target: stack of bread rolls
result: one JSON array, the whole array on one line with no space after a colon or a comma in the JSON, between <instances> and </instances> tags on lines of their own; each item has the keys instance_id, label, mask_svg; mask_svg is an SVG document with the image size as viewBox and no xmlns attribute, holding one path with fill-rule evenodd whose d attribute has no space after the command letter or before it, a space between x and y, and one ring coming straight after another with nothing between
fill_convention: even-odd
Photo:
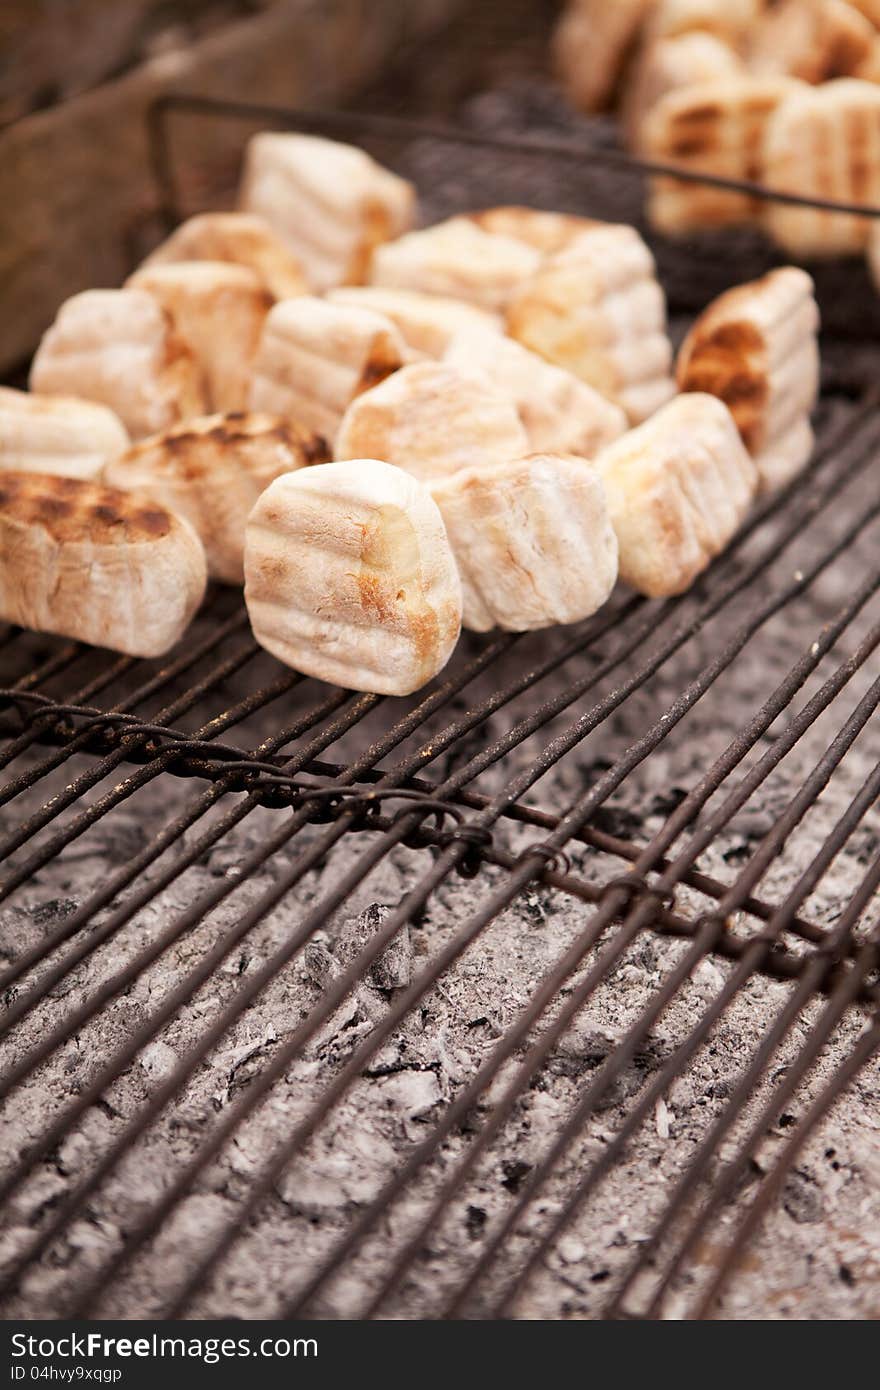
<instances>
[{"instance_id":1,"label":"stack of bread rolls","mask_svg":"<svg viewBox=\"0 0 880 1390\"><path fill-rule=\"evenodd\" d=\"M159 656L179 640L202 600L208 578L243 587L254 635L269 652L305 674L380 694L409 695L442 670L462 629L524 631L587 619L607 600L619 577L649 598L681 594L729 543L759 490L779 487L805 466L811 449L810 414L818 388L817 312L809 275L790 267L724 295L694 324L675 365L653 257L636 230L545 210L495 207L417 230L414 190L359 150L308 136L257 135L248 148L238 211L200 214L182 225L120 289L82 292L63 305L35 355L29 393L0 389L0 618L141 656Z\"/></svg>"},{"instance_id":2,"label":"stack of bread rolls","mask_svg":"<svg viewBox=\"0 0 880 1390\"><path fill-rule=\"evenodd\" d=\"M880 209L880 4L875 0L636 0L569 0L553 40L557 66L568 97L583 111L619 108L625 139L632 150L644 158L699 173L762 184L768 190ZM789 255L803 259L866 253L875 282L880 286L880 221L864 216L836 214L660 175L650 181L647 213L657 230L670 235L745 223L759 226Z\"/></svg>"}]
</instances>

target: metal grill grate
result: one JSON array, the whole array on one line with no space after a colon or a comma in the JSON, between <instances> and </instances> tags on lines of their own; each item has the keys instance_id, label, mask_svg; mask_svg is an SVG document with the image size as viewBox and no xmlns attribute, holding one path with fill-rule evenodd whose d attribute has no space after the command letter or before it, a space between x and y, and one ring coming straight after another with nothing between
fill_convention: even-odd
<instances>
[{"instance_id":1,"label":"metal grill grate","mask_svg":"<svg viewBox=\"0 0 880 1390\"><path fill-rule=\"evenodd\" d=\"M870 348L828 342L816 455L807 473L756 512L734 544L686 597L657 604L621 594L591 622L563 632L464 640L449 669L423 696L399 702L322 687L278 666L252 642L238 594L215 591L181 653L162 668L13 630L2 636L1 932L3 1157L0 1295L11 1315L312 1314L327 1316L657 1315L735 1313L742 1256L806 1146L877 1050L880 851L866 820L880 791L877 520L873 474L880 430ZM603 214L603 178L645 176L634 163L599 178L602 159L544 145L540 161L562 204ZM177 98L157 111L153 134L169 215L179 213L166 130L173 109L267 121L263 111ZM320 128L405 144L416 165L449 136L353 117L313 118ZM730 1074L676 1144L681 1087L727 1048ZM857 325L863 298L858 283L834 313ZM686 250L661 249L692 297ZM487 137L465 136L470 152L514 151ZM598 1043L583 1019L620 1025ZM470 203L492 200L478 166ZM742 257L712 272L743 278Z\"/></svg>"}]
</instances>

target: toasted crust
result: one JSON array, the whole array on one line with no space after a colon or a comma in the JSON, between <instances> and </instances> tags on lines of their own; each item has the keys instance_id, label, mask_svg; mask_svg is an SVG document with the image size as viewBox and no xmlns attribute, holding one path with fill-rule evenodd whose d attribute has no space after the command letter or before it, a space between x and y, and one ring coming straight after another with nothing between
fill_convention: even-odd
<instances>
[{"instance_id":1,"label":"toasted crust","mask_svg":"<svg viewBox=\"0 0 880 1390\"><path fill-rule=\"evenodd\" d=\"M314 136L265 132L252 137L247 149L240 198L241 209L264 217L303 265L310 287L317 292L341 283L363 283L374 247L405 232L414 222L416 202L413 186L381 166L360 149Z\"/></svg>"},{"instance_id":2,"label":"toasted crust","mask_svg":"<svg viewBox=\"0 0 880 1390\"><path fill-rule=\"evenodd\" d=\"M508 332L532 351L577 376L619 406L636 422L647 417L674 394L671 372L672 351L666 328L665 298L656 277L653 257L640 235L631 227L600 224L580 234L567 249L545 260L538 272L509 303L507 315Z\"/></svg>"},{"instance_id":3,"label":"toasted crust","mask_svg":"<svg viewBox=\"0 0 880 1390\"><path fill-rule=\"evenodd\" d=\"M493 387L482 374L472 374L446 364L427 362L407 366L380 386L356 399L345 414L336 442L336 459L381 458L425 480L444 476L464 467L479 466L523 455L528 449L528 439L511 398Z\"/></svg>"},{"instance_id":4,"label":"toasted crust","mask_svg":"<svg viewBox=\"0 0 880 1390\"><path fill-rule=\"evenodd\" d=\"M564 89L570 101L579 108L591 112L603 109L609 102L630 49L655 0L571 0L553 36L553 59Z\"/></svg>"},{"instance_id":5,"label":"toasted crust","mask_svg":"<svg viewBox=\"0 0 880 1390\"><path fill-rule=\"evenodd\" d=\"M813 444L808 418L818 396L819 362L817 339L819 316L810 276L800 269L788 267L771 272L759 280L731 290L720 297L698 318L682 345L677 365L677 379L682 392L707 392L723 400L731 412L744 442L758 464L763 489L778 486L806 463ZM792 448L795 435L800 447Z\"/></svg>"},{"instance_id":6,"label":"toasted crust","mask_svg":"<svg viewBox=\"0 0 880 1390\"><path fill-rule=\"evenodd\" d=\"M243 266L256 274L262 287L276 300L308 292L308 286L302 265L264 218L241 212L216 212L196 215L185 221L143 261L144 267L188 261L228 262Z\"/></svg>"},{"instance_id":7,"label":"toasted crust","mask_svg":"<svg viewBox=\"0 0 880 1390\"><path fill-rule=\"evenodd\" d=\"M378 248L373 256L370 278L372 284L456 298L493 312L501 311L516 290L539 267L541 255L534 247L512 237L487 233L467 216L458 216L421 231L414 232Z\"/></svg>"},{"instance_id":8,"label":"toasted crust","mask_svg":"<svg viewBox=\"0 0 880 1390\"><path fill-rule=\"evenodd\" d=\"M357 396L382 382L405 362L406 348L393 322L369 310L303 296L276 305L268 316L254 364L249 393L250 409L289 415L301 425L322 435L332 445L346 409Z\"/></svg>"},{"instance_id":9,"label":"toasted crust","mask_svg":"<svg viewBox=\"0 0 880 1390\"><path fill-rule=\"evenodd\" d=\"M648 157L679 166L688 171L747 181L762 181L765 132L778 107L796 86L790 79L742 77L672 91L658 101L643 123L641 148ZM654 227L667 234L753 221L762 215L762 201L745 194L659 176L651 181L648 209Z\"/></svg>"},{"instance_id":10,"label":"toasted crust","mask_svg":"<svg viewBox=\"0 0 880 1390\"><path fill-rule=\"evenodd\" d=\"M462 581L465 626L481 632L496 626L517 632L579 621L593 614L607 600L617 577L617 545L600 476L594 467L579 457L537 454L480 469L465 469L432 485L431 492L440 508Z\"/></svg>"},{"instance_id":11,"label":"toasted crust","mask_svg":"<svg viewBox=\"0 0 880 1390\"><path fill-rule=\"evenodd\" d=\"M461 616L461 586L440 514L426 489L404 472L376 460L359 459L285 475L271 484L256 505L248 523L245 553L246 601L256 639L282 661L307 674L351 688L402 696L420 688L445 665L458 639Z\"/></svg>"},{"instance_id":12,"label":"toasted crust","mask_svg":"<svg viewBox=\"0 0 880 1390\"><path fill-rule=\"evenodd\" d=\"M0 386L0 468L39 472L87 479L96 477L107 463L125 451L130 441L124 425L111 410L94 402L68 397L39 395Z\"/></svg>"},{"instance_id":13,"label":"toasted crust","mask_svg":"<svg viewBox=\"0 0 880 1390\"><path fill-rule=\"evenodd\" d=\"M0 473L0 616L5 621L144 657L161 655L180 638L201 601L207 579L202 545L189 525L152 500L82 480L33 473L5 472Z\"/></svg>"},{"instance_id":14,"label":"toasted crust","mask_svg":"<svg viewBox=\"0 0 880 1390\"><path fill-rule=\"evenodd\" d=\"M595 460L606 487L611 518L618 538L621 578L650 598L682 594L735 534L757 489L758 474L726 406L713 396L695 394L678 396L647 422L606 448Z\"/></svg>"},{"instance_id":15,"label":"toasted crust","mask_svg":"<svg viewBox=\"0 0 880 1390\"><path fill-rule=\"evenodd\" d=\"M121 420L133 439L169 426L186 417L205 412L205 398L201 374L191 350L174 328L170 317L146 290L128 288L120 290L89 290L70 298L61 308L54 323L45 334L35 356L30 374L31 391L53 395L73 395L108 406Z\"/></svg>"},{"instance_id":16,"label":"toasted crust","mask_svg":"<svg viewBox=\"0 0 880 1390\"><path fill-rule=\"evenodd\" d=\"M546 361L514 340L491 330L473 330L455 337L445 355L445 362L471 372L484 372L493 385L513 398L532 450L555 454L575 454L588 459L627 429L627 418L622 410L569 372Z\"/></svg>"},{"instance_id":17,"label":"toasted crust","mask_svg":"<svg viewBox=\"0 0 880 1390\"><path fill-rule=\"evenodd\" d=\"M213 411L235 411L245 408L251 369L265 318L274 301L254 271L242 266L224 262L192 261L143 267L130 277L128 285L151 293L170 316L179 335L187 343L202 372L207 403Z\"/></svg>"},{"instance_id":18,"label":"toasted crust","mask_svg":"<svg viewBox=\"0 0 880 1390\"><path fill-rule=\"evenodd\" d=\"M114 487L137 491L187 519L204 543L209 575L231 584L242 584L244 535L247 517L260 494L279 475L329 460L327 442L284 417L234 413L194 419L138 444L104 470L104 480Z\"/></svg>"},{"instance_id":19,"label":"toasted crust","mask_svg":"<svg viewBox=\"0 0 880 1390\"><path fill-rule=\"evenodd\" d=\"M875 207L880 203L880 88L871 83L846 78L816 87L800 86L780 105L767 126L763 150L763 170L767 185L780 191ZM765 226L782 247L799 256L822 257L864 251L870 235L871 219L770 202L764 212Z\"/></svg>"}]
</instances>

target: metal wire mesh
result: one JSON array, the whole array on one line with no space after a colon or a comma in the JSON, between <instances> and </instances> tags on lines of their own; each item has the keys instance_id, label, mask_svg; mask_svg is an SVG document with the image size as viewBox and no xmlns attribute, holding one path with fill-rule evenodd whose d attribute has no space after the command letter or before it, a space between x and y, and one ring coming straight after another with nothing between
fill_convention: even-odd
<instances>
[{"instance_id":1,"label":"metal wire mesh","mask_svg":"<svg viewBox=\"0 0 880 1390\"><path fill-rule=\"evenodd\" d=\"M575 1315L661 1316L670 1306L701 1317L719 1312L743 1254L801 1152L880 1044L877 920L870 913L880 879L880 853L865 824L880 791L880 756L871 722L879 703L875 461L880 431L870 356L829 344L816 454L807 472L756 512L734 543L686 597L655 604L620 593L593 621L562 632L465 640L445 674L419 697L399 702L322 687L277 665L252 642L238 594L214 591L182 651L160 667L13 630L3 634L0 902L4 908L0 1096L9 1119L0 1200L8 1216L0 1279L5 1308L84 1317L101 1311L443 1316L534 1315L533 1287L562 1277L573 1230L590 1230L610 1177L618 1209L651 1180L653 1126L668 1129L668 1095L723 1038L727 1019L763 980L761 1022L690 1149L673 1157L644 1232L618 1246L613 1265L573 1307ZM508 923L541 890L540 913L568 927L508 970L519 1005L484 1044L444 1065L403 1056L439 999L490 956L518 949ZM352 1099L370 1082L433 1070L445 1084L372 1162L370 1179L323 1218L304 1195L363 1118ZM585 1014L613 1013L624 970L646 941L660 944L619 1035L577 1072L526 1162L502 1164L504 1195L490 1213L474 1199ZM256 1018L270 996L284 1023L234 1063L226 1092L193 1117L192 1098L227 1041ZM392 863L399 889L348 952L328 959L323 934L362 907ZM598 213L602 187L583 175L585 154L543 147L541 160L572 202ZM169 217L181 212L163 125L155 146ZM254 1269L267 1223L273 1230L268 1291L248 1297ZM388 955L418 928L421 953L388 984ZM621 809L638 805L653 775L669 792L643 821ZM721 964L699 1009L690 992L696 971L710 960ZM758 802L773 811L741 844L732 831ZM747 705L725 714L745 662L753 680ZM782 1142L759 1164L767 1134L792 1109ZM648 1067L660 1023L673 1015L678 1025ZM120 847L112 836L142 815L145 831ZM79 894L40 917L48 891ZM150 1084L119 1092L139 1064ZM616 1128L595 1130L613 1101ZM360 991L385 961L367 1005ZM136 1271L153 1270L147 1302ZM490 136L464 144L498 154Z\"/></svg>"}]
</instances>

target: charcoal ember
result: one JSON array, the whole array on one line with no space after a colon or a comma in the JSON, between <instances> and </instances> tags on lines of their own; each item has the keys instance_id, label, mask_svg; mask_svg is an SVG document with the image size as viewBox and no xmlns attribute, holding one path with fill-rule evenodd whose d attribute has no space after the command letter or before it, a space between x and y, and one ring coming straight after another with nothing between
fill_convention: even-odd
<instances>
[{"instance_id":1,"label":"charcoal ember","mask_svg":"<svg viewBox=\"0 0 880 1390\"><path fill-rule=\"evenodd\" d=\"M325 988L341 974L340 964L335 957L321 941L310 941L306 946L304 952L304 961L307 973L311 980L320 988Z\"/></svg>"},{"instance_id":2,"label":"charcoal ember","mask_svg":"<svg viewBox=\"0 0 880 1390\"><path fill-rule=\"evenodd\" d=\"M367 973L371 983L378 989L392 990L405 988L411 980L413 955L409 924L399 930L389 944L371 965ZM392 911L389 907L373 903L357 916L343 922L334 941L334 954L338 962L347 967L369 945Z\"/></svg>"},{"instance_id":3,"label":"charcoal ember","mask_svg":"<svg viewBox=\"0 0 880 1390\"><path fill-rule=\"evenodd\" d=\"M791 1173L787 1179L783 1191L783 1207L788 1215L798 1224L815 1223L821 1221L824 1214L824 1204L821 1191L815 1181L805 1170L800 1169Z\"/></svg>"}]
</instances>

